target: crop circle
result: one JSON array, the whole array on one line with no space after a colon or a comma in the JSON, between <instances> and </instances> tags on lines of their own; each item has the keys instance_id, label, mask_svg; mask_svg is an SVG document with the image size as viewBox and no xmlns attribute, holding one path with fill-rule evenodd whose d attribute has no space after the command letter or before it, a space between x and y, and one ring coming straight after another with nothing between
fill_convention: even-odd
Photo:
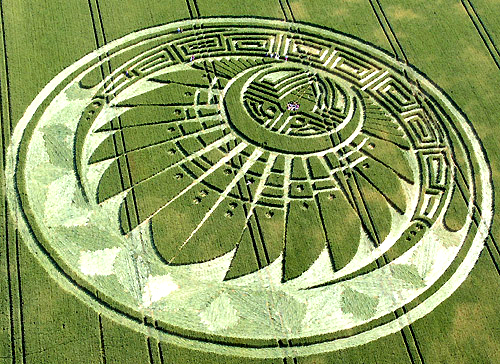
<instances>
[{"instance_id":1,"label":"crop circle","mask_svg":"<svg viewBox=\"0 0 500 364\"><path fill-rule=\"evenodd\" d=\"M295 357L354 347L397 331L427 314L457 289L475 265L492 219L492 191L489 167L479 141L468 122L450 99L422 74L372 46L345 35L315 27L268 20L227 18L183 21L136 32L96 50L57 75L34 100L17 126L8 155L8 199L26 243L55 280L97 310L137 330L174 344L206 351L249 357Z\"/></svg>"}]
</instances>

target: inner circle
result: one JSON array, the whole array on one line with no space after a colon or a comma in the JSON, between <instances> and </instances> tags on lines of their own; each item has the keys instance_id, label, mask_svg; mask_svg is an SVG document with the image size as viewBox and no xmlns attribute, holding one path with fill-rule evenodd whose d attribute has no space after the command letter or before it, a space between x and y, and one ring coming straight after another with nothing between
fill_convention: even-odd
<instances>
[{"instance_id":1,"label":"inner circle","mask_svg":"<svg viewBox=\"0 0 500 364\"><path fill-rule=\"evenodd\" d=\"M12 149L12 158L6 158L14 164L8 168L8 173L5 175L12 176L12 188L21 192L20 206L17 208L29 211L25 221L20 221L20 225L27 224L22 232L33 251L38 252L38 255L43 256L48 253L39 247L40 244L51 249L46 251L54 251L54 260L57 265L47 259L45 265L57 273L69 273L65 276L61 274L61 282L68 278L73 279L73 274L79 283L78 286L69 281L67 286L79 293L80 281L89 292L103 292L98 298L96 293L96 305L100 309L101 299L104 306L128 316L131 311L136 318L136 314L147 314L148 321L153 314L162 327L168 327L175 336L178 326L181 333L189 332L189 339L193 341L200 337L202 344L213 345L212 341L221 337L225 339L222 342L224 346L219 350L227 352L230 350L238 351L238 354L243 353L243 350L256 351L255 348L248 349L247 344L252 345L255 333L258 333L258 340L264 340L262 337L269 333L270 340L274 340L276 327L272 325L276 322L284 322L293 337L304 338L307 344L297 345L294 349L305 355L305 350L310 350L308 353L314 353L315 350L319 351L335 350L344 345L358 345L363 336L371 338L386 335L390 332L395 332L403 326L430 312L442 298L443 287L439 287L438 291L429 290L432 300L420 301L421 303L412 311L412 315L402 315L398 321L393 321L393 314L387 316L389 322L373 329L361 323L371 319L377 314L390 311L391 308L383 305L384 302L378 305L376 303L371 306L377 311L368 318L363 316L363 312L359 312L356 321L350 320L349 315L355 316L356 312L351 312L352 304L360 301L359 297L372 298L377 301L378 297L384 298L383 294L373 294L375 289L379 284L365 284L366 280L381 281L380 278L395 277L395 281L402 284L394 288L390 298L394 305L404 304L419 293L416 290L422 290L422 281L429 287L433 284L432 278L442 272L439 265L444 267L443 250L451 252L448 254L449 260L455 256L455 252L459 250L459 242L464 241L466 237L434 227L432 237L440 237L444 242L441 247L439 239L427 239L430 248L446 248L439 251L435 249L419 249L418 252L438 252L433 255L438 257L435 264L431 262L427 266L432 266L429 274L426 273L425 281L417 279L413 285L412 279L419 276L415 274L414 265L409 254L385 269L386 274L381 277L374 274L366 274L362 278L302 291L296 282L297 280L291 280L285 284L279 284L278 294L261 295L260 290L247 290L235 285L231 287L235 289L218 289L220 286L216 285L212 277L219 277L217 269L223 268L225 263L229 266L228 259L224 260L226 256L218 257L217 264L213 264L213 261L197 264L196 266L166 266L156 256L152 250L149 250L145 253L141 249L151 249L153 242L149 234L149 227L145 223L125 236L116 235L119 220L116 217L118 199L115 198L100 202L100 206L95 205L94 198L86 206L84 198L73 199L72 191L79 191L78 181L74 179L72 148L61 148L67 146L62 143L46 143L51 133L62 141L61 135L67 129L75 134L89 115L80 104L84 94L87 99L96 96L93 89L82 89L81 79L75 79L53 100L38 123L41 126L33 127L33 138L31 138L30 124L35 124L33 113L27 112L21 121L14 138L14 149ZM366 84L367 93L359 89L352 92L349 85L345 89L352 94L354 109L358 118L351 118L352 121L345 123L343 128L295 136L276 132L263 127L269 137L267 141L283 136L291 145L301 140L309 145L315 145L321 140L320 137L330 137L330 147L339 149L346 144L353 134L365 139L360 142L355 141L360 150L354 150L349 156L356 156L356 153L365 151L363 145L370 156L373 155L373 161L349 166L362 172L367 178L361 176L360 181L367 181L371 178L369 174L376 175L376 162L379 163L386 161L384 167L391 169L398 166L398 161L393 156L395 154L387 153L387 151L397 152L396 148L388 149L390 142L384 146L382 140L379 138L374 143L363 133L356 133L363 123L368 130L371 124L369 108L371 107L367 94L374 95ZM141 168L151 164L154 175L152 178L144 179L145 183L139 186L145 186L145 183L151 182L150 188L144 188L140 201L146 201L142 206L149 207L151 202L173 190L173 183L186 183L182 188L178 187L175 196L183 195L175 200L180 202L182 196L190 198L186 200L189 203L179 203L182 206L178 209L171 209L176 214L176 219L173 224L162 225L171 229L172 225L183 225L187 220L185 213L189 208L200 209L202 206L199 199L204 198L208 202L205 189L198 191L189 187L197 183L201 173L190 179L192 176L185 173L176 165L176 170L170 169L166 173L157 171L161 161L179 156L179 153L170 153L175 150L164 147L166 144L162 144L163 151L168 153L158 154L162 157L154 160L150 156L141 159L147 163L137 163ZM414 206L419 207L416 214L426 214L430 212L435 215L441 210L433 209L442 205L438 205L440 189L433 188L444 184L449 185L446 179L438 177L447 175L443 172L441 154L437 154L429 145L434 146L432 127L436 123L424 121L427 114L424 113L425 110L417 110L425 116L419 120L419 113L410 114L407 120L401 120L416 128L407 129L417 134L414 139L428 147L420 154L415 154L422 157L422 163L419 164L427 172L421 176L423 181L430 183L417 190L426 192L422 199L425 203ZM478 160L478 173L485 178L480 179L484 183L481 185L481 191L489 191L488 171L477 140L474 139L473 133L448 100L427 80L417 73L413 74L411 68L408 69L409 75L425 86L433 97L441 101L448 107L442 112L451 118L443 121L446 122L444 130L453 134L453 122L457 122L458 130L456 133L464 133L464 141L471 144L473 153L470 154ZM405 91L397 89L397 63L386 56L388 65L393 68L388 71L392 78L389 81L382 81L386 85L382 88L378 85L372 87L378 88L377 96L384 97L389 89L394 105L401 106L406 109L414 100L415 95L400 93ZM472 254L468 252L466 264L461 264L458 276L456 273L446 283L444 294L449 295L461 283L461 281L472 267L477 257L475 251L478 255L482 237L475 236ZM87 259L90 256L100 260L101 257L108 257L116 253L115 260L111 264L114 270L114 275L88 274L89 271L81 268L79 254ZM218 227L230 225L226 222L232 219L233 222L237 216L233 211L238 208L242 209L240 201L238 204L218 202L220 197L226 194L217 195L210 190L208 195L215 202L201 212L202 216L211 211L211 206L222 207L222 219L215 220L219 222ZM103 186L101 191L114 185L97 180L103 176L101 160L95 161L87 166L85 163L82 174L88 186L92 186L92 191L100 186ZM112 148L107 147L97 129L97 122L86 137L91 141L84 144L85 147L97 145L98 140L104 148L100 148L104 152L111 151L112 155L105 163L110 166L109 171L114 172L111 168L122 162L124 158L133 158L132 154L121 156L118 159ZM285 153L289 156L278 156L290 161L289 165L292 169L296 161L302 162L310 156L297 157L292 154L314 154L311 158L327 157L327 152L317 153L315 150L320 148L299 148L301 151L288 152L292 147L286 144L270 146ZM250 80L252 76L265 70L274 73L279 67L296 66L290 61L283 65L270 64L249 70L250 75L239 89L235 89L234 96L236 101L245 100L247 82L253 82L258 76ZM284 200L293 202L300 214L308 213L314 210L314 204L308 201L299 201L293 197L305 191L303 181L307 179L307 176L297 183L291 178L290 183L292 193L296 194ZM221 181L224 181L223 177L234 179L236 176L242 179L242 186L249 191L255 191L258 184L256 181L244 180L244 173L238 173L227 168L219 168L221 173L216 178ZM351 40L353 43L352 57L373 54L373 58L368 59L368 66L381 67L376 61L377 49L357 49L366 46ZM209 319L219 317L215 314L225 312L230 314L235 319L231 322L231 326L217 327L217 326L208 326ZM150 270L138 270L144 280L138 282L141 286L136 286L137 282L129 279L130 275L124 268L132 266L142 268L144 260L148 262ZM338 205L340 191L336 194L319 189L318 197L325 197L322 201L330 206ZM252 140L244 135L244 121L237 118L237 114L229 122L235 133L240 134L245 140ZM270 321L265 308L267 301L264 299L257 301L260 298L271 297L280 310L276 310L279 315L271 317ZM340 210L340 214L325 214L324 216L341 216L341 224L324 224L328 228L329 226L339 226L343 230L349 221L345 216L345 211L352 211L347 208ZM279 219L279 210L262 212L262 220L271 223ZM114 116L124 109L121 106L108 105L99 115L105 115L105 111ZM128 202L136 198L141 189L133 186L122 192L118 187L116 193L134 191L127 196L130 196ZM69 77L83 65L82 60L61 74L65 77ZM216 97L214 103L222 99L227 115L234 112L230 100ZM152 288L159 287L157 292L169 292L153 303L151 299L153 297L150 293ZM381 178L385 183L380 192L393 192L392 187L400 185L396 183L387 183L387 179ZM281 350L275 353L272 347L259 348L262 353L265 349L265 355L274 356L283 354ZM200 111L194 118L198 118L203 110L197 103L201 98L197 97L194 107L186 106L186 110ZM260 276L247 276L249 285L258 286ZM114 48L110 47L96 51L96 56L104 56L105 54L114 54L111 52ZM483 211L492 211L488 207L491 202L489 199L490 196L485 192L487 201L480 203ZM274 270L269 269L269 274L279 277L282 271L277 264L272 267ZM169 105L168 111L173 111L173 114L179 116L182 112L178 105ZM54 172L50 176L43 175L43 180L37 172L42 167ZM330 333L335 333L335 337L343 337L344 332L339 330L349 330L346 337L341 340L330 340ZM247 120L258 126L263 124L250 115L245 108L241 109L250 116ZM144 110L144 105L136 105L138 107L130 109L130 114L122 114L122 120L133 113L134 110ZM115 89L104 89L102 93L111 100ZM82 148L82 160L87 161L91 150ZM148 78L145 76L141 85L154 85L152 77ZM174 87L185 87L179 83L187 79L184 76L179 76L182 80L176 83L170 82L163 85L178 85ZM491 218L488 214L483 223L485 229L478 229L482 231L487 230ZM417 242L421 240L409 231L409 236L403 236L404 240L409 238ZM214 232L217 238L229 234L221 233L219 228L210 230ZM319 221L319 219L292 218L290 221ZM132 130L134 134L144 126L135 125L125 130ZM312 270L304 273L304 282L308 277L309 272L318 273L317 264ZM65 118L60 118L61 112L53 112L65 105ZM60 155L59 150L68 153L69 158L51 158ZM290 60L299 58L293 56L293 38L291 38ZM131 71L124 71L126 76L134 79L137 75ZM346 180L355 181L350 171L345 173ZM290 101L285 99L280 105L282 109L287 108ZM300 104L299 110L307 110L301 98L297 103ZM230 85L224 91L226 96L234 85L231 78ZM141 151L149 152L151 143L141 147ZM381 216L379 209L367 208L374 212L375 217ZM255 50L248 52L248 59L255 59ZM386 198L376 191L373 194L365 194L370 197L369 201L378 193L380 198ZM166 188L151 188L152 187L160 186L159 178L164 178L165 183L161 185ZM361 77L361 73L346 67L344 69ZM278 224L272 225L272 229L283 226L283 218ZM313 234L306 234L301 231L301 226L295 229L308 238ZM66 206L64 210L53 208L56 205L64 204ZM293 261L290 257L292 249L286 250L288 261ZM169 133L174 133L175 129L169 130L171 125L163 129ZM336 82L335 76L321 74L321 77L329 77ZM185 92L178 94L183 97L194 96ZM21 142L36 148L22 148ZM414 154L412 150L409 152L404 151L403 157ZM338 170L339 176L344 180L342 167ZM134 329L144 329L134 321ZM164 199L160 207L164 206L171 201ZM263 42L269 39L267 33L262 36ZM50 149L54 144L58 148L57 153ZM99 125L103 132L109 133L111 131ZM29 231L28 227L32 224L38 228ZM244 72L234 76L237 78L247 75ZM85 239L89 237L88 231L92 229L92 239ZM286 29L279 35L287 38ZM331 309L324 311L325 301ZM217 149L224 153L230 147ZM40 151L49 158L40 158ZM124 77L118 70L116 73L117 77ZM130 91L129 96L141 96ZM266 315L256 315L255 312L265 312ZM331 139L339 134L338 142ZM324 57L328 63L329 58L326 51ZM326 33L336 40L334 33ZM151 90L145 86L144 89L136 88L135 90ZM252 305L249 305L249 296L256 301L251 301ZM273 23L273 27L279 28L279 23ZM182 140L188 140L184 134L180 137ZM244 348L236 346L243 341ZM235 44L239 46L239 43L227 42L227 45ZM255 26L253 31L257 32L261 30ZM429 126L429 129L419 128L419 126ZM264 158L273 153L263 153ZM76 122L81 117L81 122L77 126ZM142 58L138 64L144 66ZM207 167L206 171L213 171L214 169ZM439 284L449 278L440 279ZM227 50L234 53L234 47ZM222 94L216 88L217 96ZM351 327L344 327L346 321ZM387 330L382 332L377 331L380 328ZM188 125L183 120L178 123ZM106 176L114 176L106 171ZM149 215L142 213L143 219ZM381 162L374 159L380 156ZM89 244L95 241L100 245ZM411 281L407 282L404 279L409 277ZM92 209L92 214L88 215L89 209ZM107 139L109 142L114 142L112 138ZM18 202L13 200L12 207ZM196 62L189 64L195 66L198 64ZM94 115L97 114L94 109L91 110ZM227 129L222 118L221 123ZM335 287L342 287L342 290L337 290ZM298 73L303 66L298 66ZM182 221L182 224L175 224L175 222ZM191 192L197 196L187 195ZM209 93L213 88L208 86ZM450 244L450 241L456 241L455 244ZM19 168L18 175L14 171ZM217 292L218 295L213 295L212 292ZM372 73L382 72L383 69ZM243 56L237 55L239 60ZM46 188L50 181L50 188ZM89 299L82 293L82 297ZM156 133L147 133L150 136ZM363 288L370 287L369 291ZM179 66L177 70L186 65ZM354 128L348 133L350 127ZM28 131L23 130L28 126ZM40 243L35 238L40 238ZM377 54L383 58L383 54ZM134 87L128 89L134 91ZM314 105L308 111L312 111ZM73 140L67 137L65 140ZM454 190L450 186L448 190ZM466 233L466 229L460 229ZM132 255L129 252L133 248ZM411 291L408 288L411 283ZM221 311L220 307L227 311ZM264 60L264 49L262 57ZM429 103L433 102L431 97ZM387 82L394 82L388 85ZM213 159L218 162L220 159ZM170 167L163 164L163 167ZM82 246L82 243L89 245ZM305 314L299 317L298 314ZM283 44L288 44L283 40ZM459 141L463 139L457 137ZM233 140L241 142L235 138ZM126 206L124 202L121 206ZM298 240L298 244L303 244ZM468 245L463 250L468 249ZM274 281L279 282L279 278ZM348 320L343 319L348 316ZM370 331L365 336L364 333ZM281 310L282 307L288 308ZM240 19L237 24L240 25ZM226 24L223 29L226 30ZM119 174L119 168L116 168ZM429 193L426 193L428 187ZM398 300L393 299L395 296ZM188 30L184 34L188 34ZM160 328L157 329L161 333Z\"/></svg>"},{"instance_id":2,"label":"inner circle","mask_svg":"<svg viewBox=\"0 0 500 364\"><path fill-rule=\"evenodd\" d=\"M299 64L286 62L278 64L265 65L252 68L241 73L226 86L224 93L223 104L228 123L239 136L253 144L265 149L286 154L311 154L328 150L335 151L340 149L351 141L361 129L363 122L361 99L345 81L323 71L307 68Z\"/></svg>"}]
</instances>

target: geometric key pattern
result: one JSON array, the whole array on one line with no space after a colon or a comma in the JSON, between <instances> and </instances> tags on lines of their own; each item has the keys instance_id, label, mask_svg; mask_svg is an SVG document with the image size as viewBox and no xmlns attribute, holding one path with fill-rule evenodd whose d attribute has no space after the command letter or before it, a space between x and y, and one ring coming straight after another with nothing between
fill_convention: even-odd
<instances>
[{"instance_id":1,"label":"geometric key pattern","mask_svg":"<svg viewBox=\"0 0 500 364\"><path fill-rule=\"evenodd\" d=\"M489 169L479 141L465 117L444 94L419 72L361 41L339 33L301 24L259 19L204 19L169 24L133 33L98 50L62 71L35 100L15 130L6 170L9 205L18 218L18 228L26 244L61 285L99 312L138 331L191 349L252 358L280 358L304 356L360 345L397 331L430 312L459 286L476 262L492 218L492 198Z\"/></svg>"}]
</instances>

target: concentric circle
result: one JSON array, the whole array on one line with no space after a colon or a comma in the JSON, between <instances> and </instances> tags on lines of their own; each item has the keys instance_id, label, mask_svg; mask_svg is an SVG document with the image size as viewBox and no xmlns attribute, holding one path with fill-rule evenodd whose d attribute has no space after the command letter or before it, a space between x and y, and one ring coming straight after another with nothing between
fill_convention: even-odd
<instances>
[{"instance_id":1,"label":"concentric circle","mask_svg":"<svg viewBox=\"0 0 500 364\"><path fill-rule=\"evenodd\" d=\"M226 87L224 94L224 103L227 119L236 133L258 147L283 154L302 155L309 155L324 151L336 152L349 143L361 129L364 120L362 98L352 89L353 85L332 74L318 68L306 67L299 63L287 62L276 64L272 63L248 69L231 80L230 87Z\"/></svg>"},{"instance_id":2,"label":"concentric circle","mask_svg":"<svg viewBox=\"0 0 500 364\"><path fill-rule=\"evenodd\" d=\"M309 26L268 20L227 18L178 22L130 34L86 56L56 76L33 101L16 128L8 157L8 198L27 245L59 283L100 312L134 329L165 341L194 349L250 357L297 357L356 346L397 331L433 310L462 284L478 258L492 219L492 191L489 167L476 135L456 106L428 78L376 48L342 34ZM101 78L104 69L113 71Z\"/></svg>"}]
</instances>

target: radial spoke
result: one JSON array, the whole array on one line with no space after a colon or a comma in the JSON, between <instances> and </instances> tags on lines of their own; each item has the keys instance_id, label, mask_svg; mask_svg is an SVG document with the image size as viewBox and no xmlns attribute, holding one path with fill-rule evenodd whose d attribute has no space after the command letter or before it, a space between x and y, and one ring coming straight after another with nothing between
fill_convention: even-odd
<instances>
[{"instance_id":1,"label":"radial spoke","mask_svg":"<svg viewBox=\"0 0 500 364\"><path fill-rule=\"evenodd\" d=\"M354 148L340 157L338 158L341 160L345 160L353 154L360 151L369 139L365 137L359 144L350 143L349 146L349 147Z\"/></svg>"},{"instance_id":2,"label":"radial spoke","mask_svg":"<svg viewBox=\"0 0 500 364\"><path fill-rule=\"evenodd\" d=\"M248 225L250 219L254 212L256 206L259 200L264 189L265 189L266 181L269 176L271 172L272 167L278 155L273 153L271 153L267 161L266 166L263 172L258 186L253 197L250 208L247 214L244 229L246 229Z\"/></svg>"},{"instance_id":3,"label":"radial spoke","mask_svg":"<svg viewBox=\"0 0 500 364\"><path fill-rule=\"evenodd\" d=\"M222 130L228 127L224 124L218 124L199 131L191 133L192 134L181 135L175 138L165 140L155 143L150 144L146 146L141 147L132 149L122 153L119 153L109 158L103 159L98 161L101 162L107 160L115 160L122 156L130 153L148 149L171 142L181 141L185 139L199 136L219 130Z\"/></svg>"},{"instance_id":4,"label":"radial spoke","mask_svg":"<svg viewBox=\"0 0 500 364\"><path fill-rule=\"evenodd\" d=\"M288 156L285 156L284 175L283 194L285 203L286 205L289 201L290 183L290 178L292 171L292 165L291 167L292 158Z\"/></svg>"},{"instance_id":5,"label":"radial spoke","mask_svg":"<svg viewBox=\"0 0 500 364\"><path fill-rule=\"evenodd\" d=\"M137 183L126 189L122 192L128 192L132 189L169 170L199 157L206 153L219 147L231 140L234 140L235 138L232 134L228 134L222 138L217 140L198 151L173 164L150 176L137 182Z\"/></svg>"},{"instance_id":6,"label":"radial spoke","mask_svg":"<svg viewBox=\"0 0 500 364\"><path fill-rule=\"evenodd\" d=\"M200 117L197 116L192 118L179 120L165 120L150 122L146 122L138 124L128 125L122 125L121 127L111 128L102 131L118 131L131 128L143 126L152 126L159 125L170 124L178 126L186 123L195 122L201 123L219 118L221 117L217 114L213 114L215 115L211 115ZM211 129L222 124L219 124L206 129L205 130ZM191 104L187 107L193 107ZM103 127L99 128L103 130Z\"/></svg>"},{"instance_id":7,"label":"radial spoke","mask_svg":"<svg viewBox=\"0 0 500 364\"><path fill-rule=\"evenodd\" d=\"M246 173L253 165L263 153L260 149L255 149L254 151L235 176L232 181L228 184L226 188L209 211L205 215L201 221L198 225L180 247L178 253L168 262L170 263L174 261L178 254L182 249L191 239L196 233L203 225L213 213L220 204L228 195L238 182Z\"/></svg>"},{"instance_id":8,"label":"radial spoke","mask_svg":"<svg viewBox=\"0 0 500 364\"><path fill-rule=\"evenodd\" d=\"M187 187L177 195L161 207L155 212L146 218L140 225L141 225L147 222L165 208L169 206L173 202L186 193L214 172L219 168L228 162L237 155L245 149L248 145L246 143L242 142L232 150L215 164L212 166L200 176L196 179ZM225 138L219 140L219 142L224 141L222 143L227 142L222 140Z\"/></svg>"}]
</instances>

